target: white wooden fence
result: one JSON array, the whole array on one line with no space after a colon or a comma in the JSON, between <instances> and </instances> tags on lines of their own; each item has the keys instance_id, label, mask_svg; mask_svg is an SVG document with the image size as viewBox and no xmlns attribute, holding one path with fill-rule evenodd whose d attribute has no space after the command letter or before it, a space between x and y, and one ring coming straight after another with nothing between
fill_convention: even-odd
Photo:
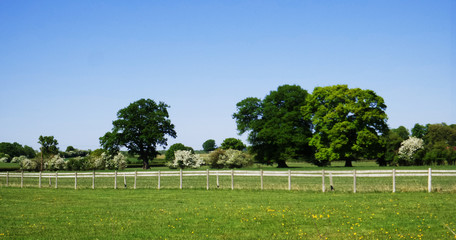
<instances>
[{"instance_id":1,"label":"white wooden fence","mask_svg":"<svg viewBox=\"0 0 456 240\"><path fill-rule=\"evenodd\" d=\"M67 172L63 173L57 172L34 173L22 172L0 172L0 178L6 178L6 186L9 186L11 178L20 178L20 186L24 188L24 178L38 178L38 187L41 188L43 179L49 179L49 185L52 179L54 180L55 188L58 188L58 179L70 178L74 180L74 188L78 189L78 179L87 178L92 178L92 189L95 189L96 178L113 178L113 188L117 190L118 178L123 178L125 186L127 186L126 177L134 177L133 189L137 189L137 177L158 177L157 189L161 189L161 181L162 177L179 177L179 188L183 190L183 178L194 176L206 176L206 189L210 190L210 176L216 176L216 185L219 186L219 176L230 176L231 180L231 189L234 189L235 176L250 177L258 177L260 181L260 188L264 190L264 177L288 177L288 190L291 190L292 179L301 177L316 178L321 178L322 193L326 191L325 179L329 177L331 189L333 189L333 178L340 177L353 178L353 192L357 193L357 179L362 178L377 177L392 178L392 192L396 192L396 177L427 177L427 188L428 192L432 192L432 178L441 176L450 177L456 177L456 170L433 170L430 168L426 170L367 170L329 171L325 170L317 171L289 171L237 170L217 170L195 171L161 171L109 172L77 172L71 173Z\"/></svg>"}]
</instances>

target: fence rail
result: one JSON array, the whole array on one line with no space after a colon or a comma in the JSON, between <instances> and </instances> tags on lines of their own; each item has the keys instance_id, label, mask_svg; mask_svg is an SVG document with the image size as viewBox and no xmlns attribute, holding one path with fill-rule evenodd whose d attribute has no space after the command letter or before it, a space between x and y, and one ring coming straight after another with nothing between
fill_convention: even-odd
<instances>
[{"instance_id":1,"label":"fence rail","mask_svg":"<svg viewBox=\"0 0 456 240\"><path fill-rule=\"evenodd\" d=\"M236 177L259 177L260 189L264 189L265 177L270 178L287 177L288 181L288 190L292 190L292 179L309 178L321 178L321 191L326 192L326 179L329 178L330 189L334 190L334 178L353 178L353 193L357 192L358 179L363 178L392 178L392 192L396 192L397 177L427 177L427 191L432 193L432 181L433 177L456 177L456 170L433 170L430 168L426 170L398 170L394 169L390 170L344 170L338 171L332 170L310 171L284 171L242 170L216 170L194 171L165 171L105 172L41 172L37 173L19 172L0 172L0 179L6 179L5 184L0 185L11 186L10 182L15 179L20 179L20 186L24 188L24 179L34 178L38 180L38 188L42 187L44 179L49 179L49 186L51 186L51 181L54 180L55 189L59 186L58 179L74 179L74 188L78 190L78 180L88 179L92 179L92 190L96 187L96 179L100 178L104 179L109 178L113 178L113 185L114 189L118 189L118 178L123 180L125 188L127 187L127 178L134 178L133 188L137 189L137 182L138 178L151 177L157 178L157 189L161 188L162 179L172 177L179 178L179 188L183 190L184 182L183 178L194 177L206 177L206 189L210 190L210 178L216 177L216 188L220 186L220 177L229 177L231 181L231 189L235 189L235 181ZM307 184L302 182L298 184ZM454 180L450 182L456 183Z\"/></svg>"}]
</instances>

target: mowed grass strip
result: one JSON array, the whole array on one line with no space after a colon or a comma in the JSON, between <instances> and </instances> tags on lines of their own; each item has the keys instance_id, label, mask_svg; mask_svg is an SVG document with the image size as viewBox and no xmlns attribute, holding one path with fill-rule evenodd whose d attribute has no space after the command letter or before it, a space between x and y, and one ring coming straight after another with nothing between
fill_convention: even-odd
<instances>
[{"instance_id":1,"label":"mowed grass strip","mask_svg":"<svg viewBox=\"0 0 456 240\"><path fill-rule=\"evenodd\" d=\"M95 190L87 189L76 190L66 189L7 188L3 187L0 191L0 238L11 239L272 239L395 239L454 239L456 230L456 208L455 193L366 193L362 194L342 193L313 193L298 191L272 190L188 190L170 189L158 190L152 189L124 190L102 189Z\"/></svg>"}]
</instances>

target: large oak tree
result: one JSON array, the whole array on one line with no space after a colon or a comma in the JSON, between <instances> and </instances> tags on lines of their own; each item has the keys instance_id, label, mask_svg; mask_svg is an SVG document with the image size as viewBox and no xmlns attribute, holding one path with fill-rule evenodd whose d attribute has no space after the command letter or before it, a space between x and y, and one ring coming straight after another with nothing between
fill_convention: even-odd
<instances>
[{"instance_id":1,"label":"large oak tree","mask_svg":"<svg viewBox=\"0 0 456 240\"><path fill-rule=\"evenodd\" d=\"M262 100L252 97L246 98L237 104L237 112L233 114L233 118L236 119L237 127L240 134L249 133L248 140L251 145L251 150L255 155L255 159L261 162L268 163L277 162L279 167L287 167L286 161L290 159L296 159L305 157L310 155L312 151L308 144L309 139L311 136L311 122L305 119L300 110L301 106L305 105L308 92L299 86L293 85L284 85L279 87L276 91L272 91Z\"/></svg>"},{"instance_id":2,"label":"large oak tree","mask_svg":"<svg viewBox=\"0 0 456 240\"><path fill-rule=\"evenodd\" d=\"M350 89L347 85L336 85L325 87L316 87L305 105L302 109L303 114L312 120L313 126L313 135L309 144L316 148L315 159L317 165L328 165L331 161L338 160L346 160L345 166L352 166L352 161L362 158L371 159L375 159L383 157L385 143L382 135L388 132L386 108L383 98L379 96L372 90L364 90L357 88Z\"/></svg>"},{"instance_id":3,"label":"large oak tree","mask_svg":"<svg viewBox=\"0 0 456 240\"><path fill-rule=\"evenodd\" d=\"M135 154L139 155L139 159L143 161L143 169L149 168L149 161L153 160L158 155L157 146L167 146L167 136L175 138L176 134L174 127L169 118L167 109L169 106L162 102L156 103L150 99L141 99L118 111L117 116L117 120L113 121L113 127L111 132L107 132L104 136L100 138L100 143L103 148L111 152L118 151L121 146L125 146L129 151L130 154Z\"/></svg>"}]
</instances>

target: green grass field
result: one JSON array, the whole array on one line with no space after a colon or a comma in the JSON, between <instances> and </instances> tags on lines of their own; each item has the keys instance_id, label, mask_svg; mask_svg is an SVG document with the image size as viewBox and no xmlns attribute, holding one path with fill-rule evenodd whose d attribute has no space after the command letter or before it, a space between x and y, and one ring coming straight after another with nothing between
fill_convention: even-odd
<instances>
[{"instance_id":1,"label":"green grass field","mask_svg":"<svg viewBox=\"0 0 456 240\"><path fill-rule=\"evenodd\" d=\"M142 189L138 190L88 189L77 190L67 189L8 188L2 187L0 191L0 239L455 239L456 220L455 211L456 207L455 194L449 193L368 193L361 194L343 193L312 193L299 191L217 190L162 190Z\"/></svg>"}]
</instances>

